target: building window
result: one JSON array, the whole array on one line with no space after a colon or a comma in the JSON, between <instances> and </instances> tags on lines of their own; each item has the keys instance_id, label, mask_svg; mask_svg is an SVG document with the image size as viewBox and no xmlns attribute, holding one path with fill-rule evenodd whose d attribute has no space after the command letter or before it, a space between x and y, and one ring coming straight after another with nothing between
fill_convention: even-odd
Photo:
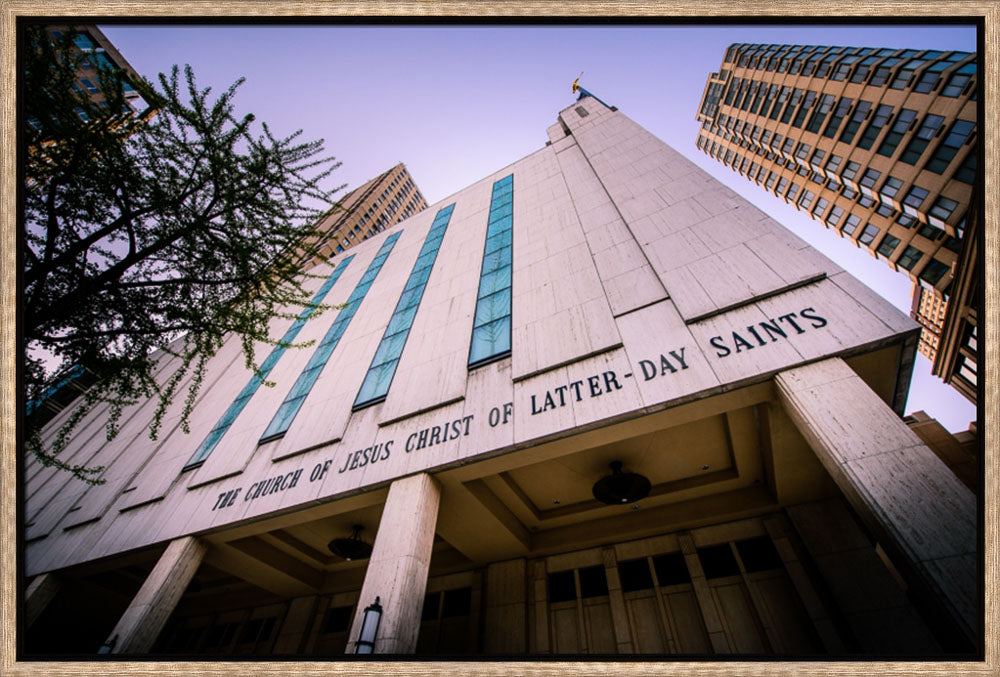
<instances>
[{"instance_id":1,"label":"building window","mask_svg":"<svg viewBox=\"0 0 1000 677\"><path fill-rule=\"evenodd\" d=\"M917 231L919 235L926 238L931 241L936 241L945 235L944 231L934 226L923 224Z\"/></svg>"},{"instance_id":2,"label":"building window","mask_svg":"<svg viewBox=\"0 0 1000 677\"><path fill-rule=\"evenodd\" d=\"M850 79L850 83L861 83L866 79L870 72L870 68L875 62L879 60L879 57L875 56L871 56L862 61L856 69Z\"/></svg>"},{"instance_id":3,"label":"building window","mask_svg":"<svg viewBox=\"0 0 1000 677\"><path fill-rule=\"evenodd\" d=\"M845 126L840 138L840 141L848 144L852 143L856 133L860 127L861 124L867 116L872 106L871 102L860 100L857 105L854 112Z\"/></svg>"},{"instance_id":4,"label":"building window","mask_svg":"<svg viewBox=\"0 0 1000 677\"><path fill-rule=\"evenodd\" d=\"M943 229L945 223L951 216L958 205L956 201L940 195L928 212L928 222Z\"/></svg>"},{"instance_id":5,"label":"building window","mask_svg":"<svg viewBox=\"0 0 1000 677\"><path fill-rule=\"evenodd\" d=\"M842 179L849 181L853 181L861 167L859 163L853 161L849 161L841 175Z\"/></svg>"},{"instance_id":6,"label":"building window","mask_svg":"<svg viewBox=\"0 0 1000 677\"><path fill-rule=\"evenodd\" d=\"M869 86L879 87L884 86L891 73L893 67L900 63L901 58L889 58L882 62L876 69L869 83Z\"/></svg>"},{"instance_id":7,"label":"building window","mask_svg":"<svg viewBox=\"0 0 1000 677\"><path fill-rule=\"evenodd\" d=\"M835 228L839 223L844 213L844 209L835 205L827 216L826 221L829 226Z\"/></svg>"},{"instance_id":8,"label":"building window","mask_svg":"<svg viewBox=\"0 0 1000 677\"><path fill-rule=\"evenodd\" d=\"M812 213L813 217L821 220L824 213L829 205L829 201L824 198L820 198L816 203L815 207L813 208Z\"/></svg>"},{"instance_id":9,"label":"building window","mask_svg":"<svg viewBox=\"0 0 1000 677\"><path fill-rule=\"evenodd\" d=\"M934 258L923 268L918 277L921 281L932 287L936 285L949 269L947 265Z\"/></svg>"},{"instance_id":10,"label":"building window","mask_svg":"<svg viewBox=\"0 0 1000 677\"><path fill-rule=\"evenodd\" d=\"M925 166L927 170L937 174L944 174L945 170L962 146L968 139L975 127L974 123L960 119L955 121L949 131Z\"/></svg>"},{"instance_id":11,"label":"building window","mask_svg":"<svg viewBox=\"0 0 1000 677\"><path fill-rule=\"evenodd\" d=\"M510 354L511 348L512 241L513 174L494 182L485 246L468 363L470 369Z\"/></svg>"},{"instance_id":12,"label":"building window","mask_svg":"<svg viewBox=\"0 0 1000 677\"><path fill-rule=\"evenodd\" d=\"M903 108L900 112L885 138L878 148L877 153L890 158L894 153L898 145L916 118L917 111Z\"/></svg>"},{"instance_id":13,"label":"building window","mask_svg":"<svg viewBox=\"0 0 1000 677\"><path fill-rule=\"evenodd\" d=\"M927 93L931 91L938 80L941 74L930 69L934 66L925 70L921 75L914 87L914 91L920 93Z\"/></svg>"},{"instance_id":14,"label":"building window","mask_svg":"<svg viewBox=\"0 0 1000 677\"><path fill-rule=\"evenodd\" d=\"M927 190L915 185L914 185L903 199L904 207L911 215L917 215L910 208L914 210L919 210L924 201L929 194Z\"/></svg>"},{"instance_id":15,"label":"building window","mask_svg":"<svg viewBox=\"0 0 1000 677\"><path fill-rule=\"evenodd\" d=\"M871 224L867 224L863 230L861 235L858 240L860 244L867 245L874 241L874 240L880 231L877 227Z\"/></svg>"},{"instance_id":16,"label":"building window","mask_svg":"<svg viewBox=\"0 0 1000 677\"><path fill-rule=\"evenodd\" d=\"M80 49L86 51L95 49L95 44L89 34L85 31L76 34L73 38L74 45Z\"/></svg>"},{"instance_id":17,"label":"building window","mask_svg":"<svg viewBox=\"0 0 1000 677\"><path fill-rule=\"evenodd\" d=\"M881 176L881 172L872 168L868 168L864 173L860 181L860 186L863 186L862 191L866 194L870 195L873 193L869 190L863 190L866 188L871 189Z\"/></svg>"},{"instance_id":18,"label":"building window","mask_svg":"<svg viewBox=\"0 0 1000 677\"><path fill-rule=\"evenodd\" d=\"M954 237L948 236L943 243L942 246L956 253L960 253L961 249L962 243L961 239Z\"/></svg>"},{"instance_id":19,"label":"building window","mask_svg":"<svg viewBox=\"0 0 1000 677\"><path fill-rule=\"evenodd\" d=\"M884 202L891 203L892 199L903 185L903 181L897 177L889 176L881 188L879 194L880 197Z\"/></svg>"},{"instance_id":20,"label":"building window","mask_svg":"<svg viewBox=\"0 0 1000 677\"><path fill-rule=\"evenodd\" d=\"M842 229L842 234L848 236L853 235L860 223L860 217L854 214L849 214Z\"/></svg>"},{"instance_id":21,"label":"building window","mask_svg":"<svg viewBox=\"0 0 1000 677\"><path fill-rule=\"evenodd\" d=\"M796 108L802 99L803 91L798 88L794 88L791 96L782 114L781 121L783 123L787 123L791 118L795 108Z\"/></svg>"},{"instance_id":22,"label":"building window","mask_svg":"<svg viewBox=\"0 0 1000 677\"><path fill-rule=\"evenodd\" d=\"M826 128L823 132L823 135L828 138L834 138L836 133L853 102L851 98L841 97Z\"/></svg>"},{"instance_id":23,"label":"building window","mask_svg":"<svg viewBox=\"0 0 1000 677\"><path fill-rule=\"evenodd\" d=\"M887 122L893 111L893 106L883 104L878 106L872 120L868 125L862 135L857 144L862 149L870 149L876 139Z\"/></svg>"},{"instance_id":24,"label":"building window","mask_svg":"<svg viewBox=\"0 0 1000 677\"><path fill-rule=\"evenodd\" d=\"M956 374L958 376L969 383L973 388L977 387L977 363L967 356L961 356Z\"/></svg>"},{"instance_id":25,"label":"building window","mask_svg":"<svg viewBox=\"0 0 1000 677\"><path fill-rule=\"evenodd\" d=\"M904 65L898 72L895 78L890 85L890 88L900 90L905 89L908 84L911 80L916 70L926 62L924 59L913 59Z\"/></svg>"},{"instance_id":26,"label":"building window","mask_svg":"<svg viewBox=\"0 0 1000 677\"><path fill-rule=\"evenodd\" d=\"M798 202L799 208L804 211L808 211L815 197L814 193L808 190L804 190L802 195Z\"/></svg>"},{"instance_id":27,"label":"building window","mask_svg":"<svg viewBox=\"0 0 1000 677\"><path fill-rule=\"evenodd\" d=\"M944 120L942 116L927 114L920 126L907 146L899 159L901 161L911 165L915 165L929 142L934 136Z\"/></svg>"},{"instance_id":28,"label":"building window","mask_svg":"<svg viewBox=\"0 0 1000 677\"><path fill-rule=\"evenodd\" d=\"M880 202L876 209L876 213L886 218L890 218L895 211L892 205Z\"/></svg>"},{"instance_id":29,"label":"building window","mask_svg":"<svg viewBox=\"0 0 1000 677\"><path fill-rule=\"evenodd\" d=\"M940 95L952 98L956 98L960 96L976 70L976 63L971 63L963 66L956 71L949 79L943 88Z\"/></svg>"},{"instance_id":30,"label":"building window","mask_svg":"<svg viewBox=\"0 0 1000 677\"><path fill-rule=\"evenodd\" d=\"M831 155L824 168L827 177L831 179L835 179L839 178L838 172L839 168L842 163L842 158L836 154Z\"/></svg>"},{"instance_id":31,"label":"building window","mask_svg":"<svg viewBox=\"0 0 1000 677\"><path fill-rule=\"evenodd\" d=\"M801 127L814 103L818 93L811 91L807 91L800 107L792 123L792 126L797 128Z\"/></svg>"},{"instance_id":32,"label":"building window","mask_svg":"<svg viewBox=\"0 0 1000 677\"><path fill-rule=\"evenodd\" d=\"M877 249L877 252L887 258L891 257L892 254L900 243L900 239L890 234L886 234Z\"/></svg>"},{"instance_id":33,"label":"building window","mask_svg":"<svg viewBox=\"0 0 1000 677\"><path fill-rule=\"evenodd\" d=\"M262 436L261 442L282 436L288 429L343 335L393 248L402 231L397 231L385 239L374 258L352 292L345 305L340 311L291 389Z\"/></svg>"},{"instance_id":34,"label":"building window","mask_svg":"<svg viewBox=\"0 0 1000 677\"><path fill-rule=\"evenodd\" d=\"M792 183L789 188L786 195L786 202L792 202L797 194L800 188L798 184Z\"/></svg>"},{"instance_id":35,"label":"building window","mask_svg":"<svg viewBox=\"0 0 1000 677\"><path fill-rule=\"evenodd\" d=\"M848 56L840 61L833 70L829 78L834 81L844 81L851 69L851 65L861 57L858 56Z\"/></svg>"},{"instance_id":36,"label":"building window","mask_svg":"<svg viewBox=\"0 0 1000 677\"><path fill-rule=\"evenodd\" d=\"M210 455L221 439L242 411L284 353L286 346L293 342L299 332L318 305L322 303L327 294L353 259L353 255L342 260L317 291L308 305L286 331L279 343L273 348L268 356L261 364L258 370L240 392L185 465L185 469L201 464Z\"/></svg>"},{"instance_id":37,"label":"building window","mask_svg":"<svg viewBox=\"0 0 1000 677\"><path fill-rule=\"evenodd\" d=\"M896 263L898 267L908 270L912 270L922 257L923 253L918 249L908 244Z\"/></svg>"},{"instance_id":38,"label":"building window","mask_svg":"<svg viewBox=\"0 0 1000 677\"><path fill-rule=\"evenodd\" d=\"M783 106L788 99L791 91L791 87L785 86L781 88L781 89L777 99L768 115L769 119L776 120L778 118Z\"/></svg>"},{"instance_id":39,"label":"building window","mask_svg":"<svg viewBox=\"0 0 1000 677\"><path fill-rule=\"evenodd\" d=\"M424 242L405 285L353 405L354 409L384 401L395 372L429 277L432 270L455 205L453 203L438 211Z\"/></svg>"},{"instance_id":40,"label":"building window","mask_svg":"<svg viewBox=\"0 0 1000 677\"><path fill-rule=\"evenodd\" d=\"M973 150L968 153L960 166L954 173L953 178L971 185L975 180L977 164L978 162L977 153Z\"/></svg>"}]
</instances>

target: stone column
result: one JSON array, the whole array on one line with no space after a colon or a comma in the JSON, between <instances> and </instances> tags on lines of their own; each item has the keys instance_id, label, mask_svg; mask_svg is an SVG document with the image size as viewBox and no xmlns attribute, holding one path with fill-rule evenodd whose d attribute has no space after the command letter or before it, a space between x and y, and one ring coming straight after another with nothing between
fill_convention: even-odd
<instances>
[{"instance_id":1,"label":"stone column","mask_svg":"<svg viewBox=\"0 0 1000 677\"><path fill-rule=\"evenodd\" d=\"M485 655L522 654L527 653L527 608L526 604L527 578L526 560L524 558L490 564L487 568L484 613L484 624L483 645Z\"/></svg>"},{"instance_id":2,"label":"stone column","mask_svg":"<svg viewBox=\"0 0 1000 677\"><path fill-rule=\"evenodd\" d=\"M608 588L609 600L613 622L615 638L618 654L632 654L634 650L626 605L618 571L615 550L613 546L606 546L601 549L602 560L605 570Z\"/></svg>"},{"instance_id":3,"label":"stone column","mask_svg":"<svg viewBox=\"0 0 1000 677\"><path fill-rule=\"evenodd\" d=\"M271 652L273 654L295 654L299 653L304 641L309 624L314 615L318 597L313 596L292 599L288 611ZM318 622L322 623L322 617Z\"/></svg>"},{"instance_id":4,"label":"stone column","mask_svg":"<svg viewBox=\"0 0 1000 677\"><path fill-rule=\"evenodd\" d=\"M372 604L378 596L383 610L373 653L409 654L415 652L440 499L440 485L429 475L425 473L400 479L392 483L385 504L355 615L349 634L347 653L354 653L362 624L364 609Z\"/></svg>"},{"instance_id":5,"label":"stone column","mask_svg":"<svg viewBox=\"0 0 1000 677\"><path fill-rule=\"evenodd\" d=\"M867 655L935 655L942 649L905 595L906 593L881 560L874 546L851 515L848 508L839 497L788 507L786 511L817 572L822 579L846 628L847 645L836 649L827 644L828 650L835 654L862 652ZM831 617L816 625L824 638L834 635ZM802 598L810 612L813 606L804 594ZM786 567L791 575L794 570L786 560Z\"/></svg>"},{"instance_id":6,"label":"stone column","mask_svg":"<svg viewBox=\"0 0 1000 677\"><path fill-rule=\"evenodd\" d=\"M27 587L24 594L24 610L25 614L24 629L30 628L42 613L61 588L61 582L53 573L45 573L35 577Z\"/></svg>"},{"instance_id":7,"label":"stone column","mask_svg":"<svg viewBox=\"0 0 1000 677\"><path fill-rule=\"evenodd\" d=\"M687 532L678 535L678 541L691 577L691 582L708 635L713 654L726 654L734 652L734 648L730 646L710 587L697 554L697 550L692 535Z\"/></svg>"},{"instance_id":8,"label":"stone column","mask_svg":"<svg viewBox=\"0 0 1000 677\"><path fill-rule=\"evenodd\" d=\"M111 654L139 654L148 652L151 648L203 559L207 549L205 544L194 537L190 536L177 539L171 542L108 637L107 644L113 644Z\"/></svg>"},{"instance_id":9,"label":"stone column","mask_svg":"<svg viewBox=\"0 0 1000 677\"><path fill-rule=\"evenodd\" d=\"M978 635L976 502L972 493L876 394L838 357L779 373L775 378L779 398L793 421L858 514L904 574L916 593L944 612L967 639L975 644Z\"/></svg>"}]
</instances>

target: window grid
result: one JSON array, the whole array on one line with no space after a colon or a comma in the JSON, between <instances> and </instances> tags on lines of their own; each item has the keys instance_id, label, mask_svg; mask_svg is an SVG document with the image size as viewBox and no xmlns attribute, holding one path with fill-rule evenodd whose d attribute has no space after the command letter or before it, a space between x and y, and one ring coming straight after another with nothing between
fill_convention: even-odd
<instances>
[{"instance_id":1,"label":"window grid","mask_svg":"<svg viewBox=\"0 0 1000 677\"><path fill-rule=\"evenodd\" d=\"M511 349L512 235L513 174L495 182L493 187L480 282L475 313L468 365L472 368L508 355Z\"/></svg>"},{"instance_id":2,"label":"window grid","mask_svg":"<svg viewBox=\"0 0 1000 677\"><path fill-rule=\"evenodd\" d=\"M382 245L348 299L344 308L340 311L262 436L261 442L279 437L287 431L291 423L336 347L399 237L402 231L397 231L388 237Z\"/></svg>"},{"instance_id":3,"label":"window grid","mask_svg":"<svg viewBox=\"0 0 1000 677\"><path fill-rule=\"evenodd\" d=\"M303 310L260 366L258 373L255 373L185 465L185 469L199 465L209 456L222 437L238 416L281 357L288 345L292 343L305 323L325 297L354 257L353 253L340 263L316 292L308 306Z\"/></svg>"},{"instance_id":4,"label":"window grid","mask_svg":"<svg viewBox=\"0 0 1000 677\"><path fill-rule=\"evenodd\" d=\"M438 211L412 269L356 398L353 408L357 409L384 401L390 386L417 309L420 303L452 214L455 205L453 203Z\"/></svg>"}]
</instances>

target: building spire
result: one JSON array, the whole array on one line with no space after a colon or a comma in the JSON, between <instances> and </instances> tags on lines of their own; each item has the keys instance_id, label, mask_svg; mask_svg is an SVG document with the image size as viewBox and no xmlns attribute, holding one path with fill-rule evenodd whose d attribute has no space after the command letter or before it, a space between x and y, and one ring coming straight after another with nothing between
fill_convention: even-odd
<instances>
[{"instance_id":1,"label":"building spire","mask_svg":"<svg viewBox=\"0 0 1000 677\"><path fill-rule=\"evenodd\" d=\"M582 70L580 74L574 81L572 87L572 93L576 93L579 92L578 101L586 97L592 97L606 107L613 110L617 110L614 107L609 105L598 97L579 85L579 81L583 74Z\"/></svg>"}]
</instances>

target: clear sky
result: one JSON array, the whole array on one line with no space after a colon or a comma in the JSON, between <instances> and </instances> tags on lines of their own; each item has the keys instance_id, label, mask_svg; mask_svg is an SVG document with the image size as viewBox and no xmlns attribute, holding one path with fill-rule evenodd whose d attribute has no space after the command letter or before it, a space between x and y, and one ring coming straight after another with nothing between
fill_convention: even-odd
<instances>
[{"instance_id":1,"label":"clear sky","mask_svg":"<svg viewBox=\"0 0 1000 677\"><path fill-rule=\"evenodd\" d=\"M648 25L284 25L145 25L101 24L101 28L138 72L152 79L175 64L191 64L200 85L222 91L241 76L247 78L236 99L238 113L253 113L280 135L303 129L305 139L325 138L327 151L343 163L330 182L353 188L402 160L430 204L543 147L558 111L572 103L571 84L582 71L581 85L621 111L778 220L908 314L911 294L909 279L696 149L696 113L708 73L719 70L725 48L734 42L811 44L976 51L977 45L974 25ZM976 417L975 406L930 374L930 362L918 356L906 411L924 410L952 431L964 430Z\"/></svg>"}]
</instances>

